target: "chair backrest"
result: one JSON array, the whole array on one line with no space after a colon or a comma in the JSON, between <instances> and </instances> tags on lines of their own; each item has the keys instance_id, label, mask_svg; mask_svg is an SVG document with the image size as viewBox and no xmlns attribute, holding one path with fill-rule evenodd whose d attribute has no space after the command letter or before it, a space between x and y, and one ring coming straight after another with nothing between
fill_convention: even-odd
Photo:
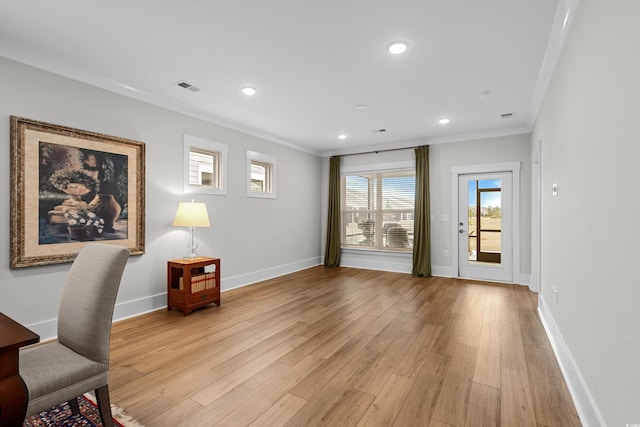
<instances>
[{"instance_id":1,"label":"chair backrest","mask_svg":"<svg viewBox=\"0 0 640 427\"><path fill-rule=\"evenodd\" d=\"M409 247L409 242L407 230L401 227L392 227L387 230L388 247Z\"/></svg>"},{"instance_id":2,"label":"chair backrest","mask_svg":"<svg viewBox=\"0 0 640 427\"><path fill-rule=\"evenodd\" d=\"M59 309L58 322L58 341L78 353L92 360L103 363L108 363L110 336L113 312L116 298L123 271L130 252L126 248L103 244L87 244L78 254L72 265L66 280Z\"/></svg>"}]
</instances>

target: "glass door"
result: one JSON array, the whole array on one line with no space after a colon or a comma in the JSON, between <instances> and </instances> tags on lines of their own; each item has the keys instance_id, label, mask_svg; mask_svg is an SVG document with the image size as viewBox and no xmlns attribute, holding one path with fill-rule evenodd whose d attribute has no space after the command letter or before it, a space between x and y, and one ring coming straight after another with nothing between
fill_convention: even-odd
<instances>
[{"instance_id":1,"label":"glass door","mask_svg":"<svg viewBox=\"0 0 640 427\"><path fill-rule=\"evenodd\" d=\"M459 245L459 273L461 277L465 277L490 280L512 281L511 240L511 173L503 173L459 175L459 213L458 217Z\"/></svg>"}]
</instances>

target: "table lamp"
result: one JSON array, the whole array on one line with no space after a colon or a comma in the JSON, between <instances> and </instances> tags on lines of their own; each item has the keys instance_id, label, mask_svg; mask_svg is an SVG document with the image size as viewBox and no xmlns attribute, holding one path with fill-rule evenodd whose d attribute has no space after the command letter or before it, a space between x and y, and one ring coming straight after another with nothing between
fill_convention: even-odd
<instances>
[{"instance_id":1,"label":"table lamp","mask_svg":"<svg viewBox=\"0 0 640 427\"><path fill-rule=\"evenodd\" d=\"M189 258L193 259L197 257L196 250L198 246L198 242L195 235L195 227L210 227L210 223L205 203L196 203L192 200L191 202L180 202L173 222L173 226L181 226L190 228L190 240L189 245L191 252Z\"/></svg>"}]
</instances>

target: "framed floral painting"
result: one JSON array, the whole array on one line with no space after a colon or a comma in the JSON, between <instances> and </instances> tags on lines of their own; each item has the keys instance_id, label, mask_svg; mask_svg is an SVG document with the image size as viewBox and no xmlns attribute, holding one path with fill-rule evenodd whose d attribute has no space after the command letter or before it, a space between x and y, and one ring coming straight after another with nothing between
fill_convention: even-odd
<instances>
[{"instance_id":1,"label":"framed floral painting","mask_svg":"<svg viewBox=\"0 0 640 427\"><path fill-rule=\"evenodd\" d=\"M126 247L135 255L144 253L145 185L145 146L142 142L11 116L10 268L16 268L70 262L87 242L95 241Z\"/></svg>"}]
</instances>

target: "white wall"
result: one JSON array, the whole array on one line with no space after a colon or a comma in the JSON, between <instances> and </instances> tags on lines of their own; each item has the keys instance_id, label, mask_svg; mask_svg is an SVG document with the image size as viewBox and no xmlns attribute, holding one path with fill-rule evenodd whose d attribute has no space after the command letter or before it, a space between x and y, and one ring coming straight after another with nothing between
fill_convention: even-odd
<instances>
[{"instance_id":1,"label":"white wall","mask_svg":"<svg viewBox=\"0 0 640 427\"><path fill-rule=\"evenodd\" d=\"M640 294L637 268L639 232L634 219L640 208L638 189L640 181L640 144L638 140L638 100L640 96L640 57L638 53L640 2L633 0L582 0L533 132L533 140L542 142L542 176L541 311L551 331L577 405L582 411L584 425L622 426L640 422L640 319L638 305ZM558 197L551 197L552 183L558 183ZM553 286L558 289L558 304L553 302Z\"/></svg>"},{"instance_id":2,"label":"white wall","mask_svg":"<svg viewBox=\"0 0 640 427\"><path fill-rule=\"evenodd\" d=\"M451 167L517 161L521 162L520 199L520 272L514 272L514 282L528 285L530 276L531 234L531 161L530 134L518 135L450 143L430 145L430 188L431 212L435 220L431 222L431 254L433 275L455 276L450 257L446 258L442 256L444 249L451 254L452 246L452 208ZM393 253L350 250L343 250L341 265L364 268L373 268L391 271L411 272L412 260L411 255ZM415 161L413 149L409 149L343 157L341 166L352 166L364 164L374 164L404 161ZM323 184L323 196L322 213L324 217L322 225L323 246L326 227L326 210L327 186ZM328 180L328 157L323 162L323 182ZM440 220L443 214L449 219L445 222Z\"/></svg>"},{"instance_id":3,"label":"white wall","mask_svg":"<svg viewBox=\"0 0 640 427\"><path fill-rule=\"evenodd\" d=\"M221 257L222 290L318 264L320 259L320 202L317 195L320 190L321 161L319 157L103 90L5 59L0 58L0 151L0 170L4 171L0 216L0 240L6 242L0 249L0 311L31 327L45 338L54 335L59 297L69 264L9 270L9 116L13 115L141 141L146 144L146 254L129 258L118 297L115 318L122 317L163 306L166 302L166 261L186 255L187 231L171 226L179 201L189 201L193 195L183 195L182 157L183 153L182 136L186 133L229 145L229 186L227 196L195 195L197 201L206 201L213 227L197 230L201 241L199 254ZM245 198L246 165L244 155L248 149L277 157L277 200Z\"/></svg>"}]
</instances>

